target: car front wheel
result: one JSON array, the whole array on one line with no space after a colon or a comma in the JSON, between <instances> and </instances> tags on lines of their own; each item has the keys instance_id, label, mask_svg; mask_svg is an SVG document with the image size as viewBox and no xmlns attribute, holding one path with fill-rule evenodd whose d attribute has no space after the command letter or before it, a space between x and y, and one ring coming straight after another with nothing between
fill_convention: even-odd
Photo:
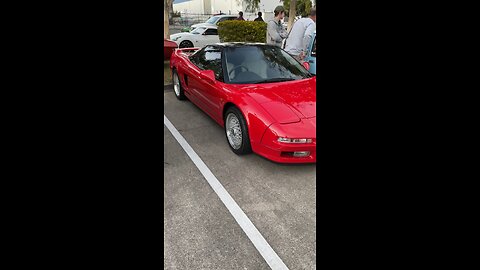
<instances>
[{"instance_id":1,"label":"car front wheel","mask_svg":"<svg viewBox=\"0 0 480 270\"><path fill-rule=\"evenodd\" d=\"M185 100L186 98L184 94L184 91L181 85L179 77L177 72L175 69L172 71L173 81L173 85L175 96L180 100Z\"/></svg>"},{"instance_id":2,"label":"car front wheel","mask_svg":"<svg viewBox=\"0 0 480 270\"><path fill-rule=\"evenodd\" d=\"M234 107L230 107L225 114L225 132L229 145L233 152L239 155L247 154L252 152L249 137L247 125L245 120L242 114L238 108Z\"/></svg>"}]
</instances>

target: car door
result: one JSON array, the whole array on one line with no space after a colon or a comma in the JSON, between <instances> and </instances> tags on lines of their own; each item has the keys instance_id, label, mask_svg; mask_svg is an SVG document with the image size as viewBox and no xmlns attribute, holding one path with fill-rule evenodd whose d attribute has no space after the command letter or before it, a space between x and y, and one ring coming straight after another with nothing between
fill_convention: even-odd
<instances>
[{"instance_id":1,"label":"car door","mask_svg":"<svg viewBox=\"0 0 480 270\"><path fill-rule=\"evenodd\" d=\"M187 86L188 91L185 91L185 95L188 97L191 102L195 104L204 111L208 111L206 105L199 97L198 90L200 86L201 88L200 82L201 80L200 75L200 71L203 70L205 53L203 48L196 53L189 57L191 64L184 67L184 74L182 78L181 78Z\"/></svg>"},{"instance_id":2,"label":"car door","mask_svg":"<svg viewBox=\"0 0 480 270\"><path fill-rule=\"evenodd\" d=\"M218 112L220 107L221 95L217 83L212 83L208 81L201 79L198 72L198 77L192 79L192 85L195 89L195 97L200 105L199 106L213 118L218 121ZM202 70L212 70L215 75L216 82L223 82L223 73L221 55L221 48L217 46L207 46L203 49L204 53L198 60L198 67Z\"/></svg>"},{"instance_id":3,"label":"car door","mask_svg":"<svg viewBox=\"0 0 480 270\"><path fill-rule=\"evenodd\" d=\"M209 28L205 30L206 31L202 34L203 42L203 46L211 45L220 42L217 29L211 28Z\"/></svg>"},{"instance_id":4,"label":"car door","mask_svg":"<svg viewBox=\"0 0 480 270\"><path fill-rule=\"evenodd\" d=\"M237 17L223 17L219 19L216 23L217 27L219 23L225 21L229 20L233 20Z\"/></svg>"}]
</instances>

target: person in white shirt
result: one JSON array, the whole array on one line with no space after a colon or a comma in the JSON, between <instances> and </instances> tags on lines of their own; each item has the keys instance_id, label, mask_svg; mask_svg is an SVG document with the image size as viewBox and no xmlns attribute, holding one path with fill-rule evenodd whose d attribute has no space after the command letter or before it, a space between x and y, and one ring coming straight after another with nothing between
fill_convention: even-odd
<instances>
[{"instance_id":1,"label":"person in white shirt","mask_svg":"<svg viewBox=\"0 0 480 270\"><path fill-rule=\"evenodd\" d=\"M308 53L307 51L313 37L313 33L315 32L316 28L316 8L312 8L310 12L309 17L300 19L295 22L286 40L285 45L285 51L287 52L299 61L303 61L303 60Z\"/></svg>"}]
</instances>

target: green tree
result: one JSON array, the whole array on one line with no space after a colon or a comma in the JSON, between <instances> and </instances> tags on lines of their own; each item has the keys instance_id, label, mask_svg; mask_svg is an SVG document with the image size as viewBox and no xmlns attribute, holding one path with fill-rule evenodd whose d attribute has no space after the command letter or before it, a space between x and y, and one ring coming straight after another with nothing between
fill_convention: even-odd
<instances>
[{"instance_id":1,"label":"green tree","mask_svg":"<svg viewBox=\"0 0 480 270\"><path fill-rule=\"evenodd\" d=\"M164 39L168 39L169 37L169 11L168 13L169 7L169 0L164 0Z\"/></svg>"},{"instance_id":2,"label":"green tree","mask_svg":"<svg viewBox=\"0 0 480 270\"><path fill-rule=\"evenodd\" d=\"M287 27L287 31L291 31L289 30L293 27L294 19L296 15L296 11L295 7L296 7L297 0L291 0L290 7L284 9L289 10L288 14L289 18Z\"/></svg>"},{"instance_id":3,"label":"green tree","mask_svg":"<svg viewBox=\"0 0 480 270\"><path fill-rule=\"evenodd\" d=\"M282 2L287 14L289 18L287 31L291 30L296 14L300 14L303 17L307 16L310 11L312 4L311 0L279 0ZM257 10L259 6L260 0L247 0L239 1L241 0L236 0L238 4L244 3L246 7L246 11L253 11ZM316 0L315 3L316 6Z\"/></svg>"},{"instance_id":4,"label":"green tree","mask_svg":"<svg viewBox=\"0 0 480 270\"><path fill-rule=\"evenodd\" d=\"M309 16L307 15L309 14L311 7L312 9L312 2L309 0L287 0L283 0L283 5L286 10L290 10L291 3L292 3L295 1L294 5L296 6L295 14L299 15L303 17Z\"/></svg>"},{"instance_id":5,"label":"green tree","mask_svg":"<svg viewBox=\"0 0 480 270\"><path fill-rule=\"evenodd\" d=\"M244 3L245 5L245 11L249 12L253 12L257 10L259 6L260 0L236 0L238 4L242 5L240 4Z\"/></svg>"}]
</instances>

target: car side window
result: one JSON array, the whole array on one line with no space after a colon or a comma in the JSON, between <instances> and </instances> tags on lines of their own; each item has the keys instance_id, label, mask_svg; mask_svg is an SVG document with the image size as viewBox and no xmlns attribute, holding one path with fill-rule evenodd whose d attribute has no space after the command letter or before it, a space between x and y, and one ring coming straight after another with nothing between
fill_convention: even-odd
<instances>
[{"instance_id":1,"label":"car side window","mask_svg":"<svg viewBox=\"0 0 480 270\"><path fill-rule=\"evenodd\" d=\"M214 71L215 76L216 80L224 82L221 56L222 52L221 48L210 46L206 46L202 52L195 54L196 57L191 58L192 63L193 63L198 67L203 70L210 70Z\"/></svg>"},{"instance_id":2,"label":"car side window","mask_svg":"<svg viewBox=\"0 0 480 270\"><path fill-rule=\"evenodd\" d=\"M204 58L205 53L204 49L202 49L198 51L190 56L189 58L192 63L201 69L203 69L200 65L200 58Z\"/></svg>"},{"instance_id":3,"label":"car side window","mask_svg":"<svg viewBox=\"0 0 480 270\"><path fill-rule=\"evenodd\" d=\"M217 23L218 25L218 23L223 21L232 20L236 19L236 17L223 17L219 19Z\"/></svg>"},{"instance_id":4,"label":"car side window","mask_svg":"<svg viewBox=\"0 0 480 270\"><path fill-rule=\"evenodd\" d=\"M204 35L218 35L218 33L217 29L207 29L204 33Z\"/></svg>"}]
</instances>

